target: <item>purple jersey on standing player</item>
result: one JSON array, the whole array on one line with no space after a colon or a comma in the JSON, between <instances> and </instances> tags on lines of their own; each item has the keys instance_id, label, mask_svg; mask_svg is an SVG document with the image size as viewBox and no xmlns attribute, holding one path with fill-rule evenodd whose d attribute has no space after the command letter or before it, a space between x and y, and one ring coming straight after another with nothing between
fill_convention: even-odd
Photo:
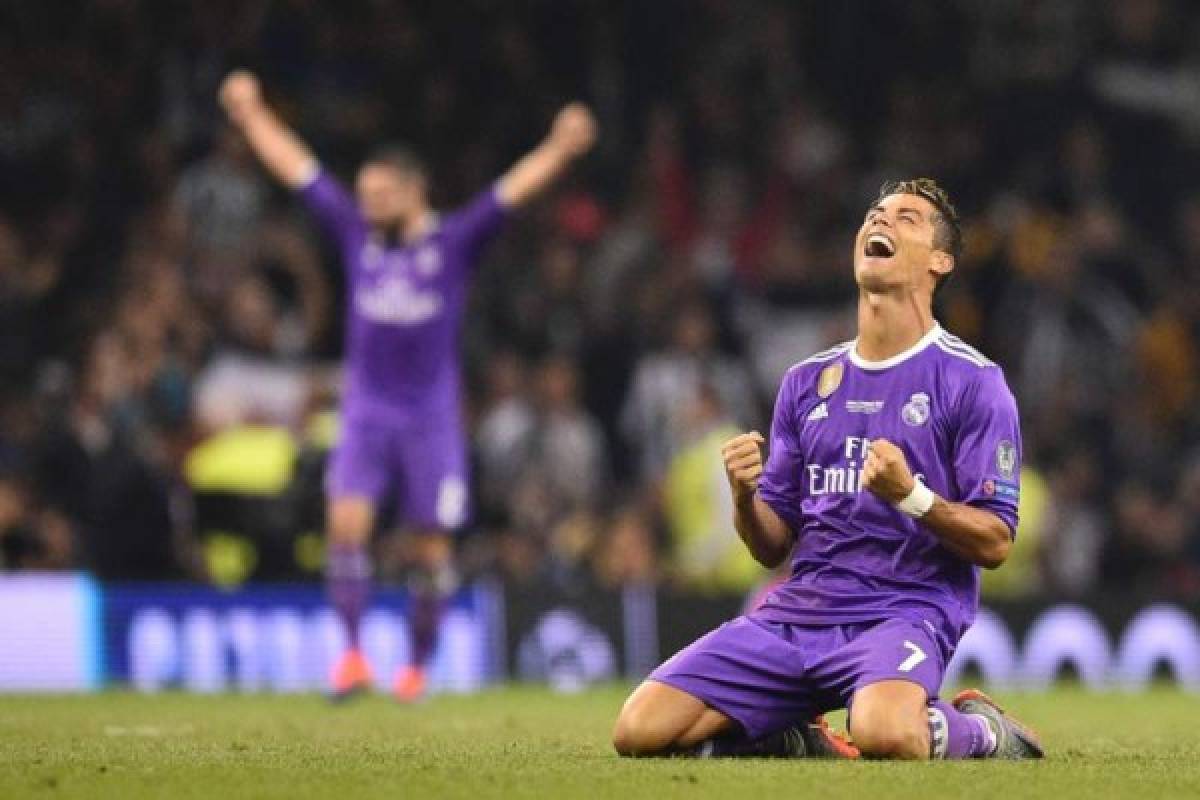
<instances>
[{"instance_id":1,"label":"purple jersey on standing player","mask_svg":"<svg viewBox=\"0 0 1200 800\"><path fill-rule=\"evenodd\" d=\"M337 244L347 278L346 375L342 409L342 437L329 465L328 486L335 494L366 495L378 500L385 491L399 490L401 511L407 521L423 526L453 528L465 521L465 445L460 406L459 331L465 305L468 279L485 243L497 233L506 214L494 188L487 189L458 211L439 217L433 228L416 241L390 245L368 225L351 195L331 176L321 169L299 194Z\"/></svg>"},{"instance_id":2,"label":"purple jersey on standing player","mask_svg":"<svg viewBox=\"0 0 1200 800\"><path fill-rule=\"evenodd\" d=\"M767 461L757 493L796 533L791 576L771 593L754 616L766 621L799 625L840 625L899 618L930 630L946 661L974 617L978 602L978 568L945 548L934 534L861 487L861 471L870 441L883 437L901 448L914 475L947 501L967 503L995 514L1016 532L1021 444L1016 404L999 367L937 325L911 349L883 362L864 362L849 342L814 356L792 368L784 378L775 407Z\"/></svg>"},{"instance_id":3,"label":"purple jersey on standing player","mask_svg":"<svg viewBox=\"0 0 1200 800\"><path fill-rule=\"evenodd\" d=\"M461 210L441 217L433 229L418 241L389 247L370 229L353 198L323 169L300 193L306 203L336 242L347 271L348 293L346 406L357 410L404 415L457 403L460 380L458 350L459 328L464 308L467 280L484 244L497 232L506 215L494 189L485 190Z\"/></svg>"}]
</instances>

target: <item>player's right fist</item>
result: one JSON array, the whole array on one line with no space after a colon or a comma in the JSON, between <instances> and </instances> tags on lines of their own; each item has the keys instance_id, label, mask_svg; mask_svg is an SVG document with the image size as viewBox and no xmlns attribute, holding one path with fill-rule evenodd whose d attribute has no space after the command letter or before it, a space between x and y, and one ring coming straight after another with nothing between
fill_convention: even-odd
<instances>
[{"instance_id":1,"label":"player's right fist","mask_svg":"<svg viewBox=\"0 0 1200 800\"><path fill-rule=\"evenodd\" d=\"M560 109L553 122L550 135L570 156L576 157L586 153L593 145L597 136L597 123L591 111L584 103L573 102Z\"/></svg>"},{"instance_id":2,"label":"player's right fist","mask_svg":"<svg viewBox=\"0 0 1200 800\"><path fill-rule=\"evenodd\" d=\"M757 489L763 466L761 446L764 442L763 436L756 430L732 438L723 445L722 454L727 475L735 500L743 500L752 496Z\"/></svg>"},{"instance_id":3,"label":"player's right fist","mask_svg":"<svg viewBox=\"0 0 1200 800\"><path fill-rule=\"evenodd\" d=\"M261 105L261 92L259 82L255 75L245 70L235 70L224 79L219 90L219 100L228 115L236 121Z\"/></svg>"}]
</instances>

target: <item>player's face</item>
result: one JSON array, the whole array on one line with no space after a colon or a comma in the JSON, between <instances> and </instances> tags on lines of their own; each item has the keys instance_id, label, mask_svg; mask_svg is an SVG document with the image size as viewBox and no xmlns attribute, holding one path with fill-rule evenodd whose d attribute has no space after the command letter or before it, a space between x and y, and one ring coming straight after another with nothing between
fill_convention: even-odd
<instances>
[{"instance_id":1,"label":"player's face","mask_svg":"<svg viewBox=\"0 0 1200 800\"><path fill-rule=\"evenodd\" d=\"M936 272L949 271L947 256L934 248L936 208L922 196L896 193L885 198L869 210L855 240L854 253L855 278L858 285L868 291L880 292L902 288L921 288L931 291L936 282Z\"/></svg>"},{"instance_id":2,"label":"player's face","mask_svg":"<svg viewBox=\"0 0 1200 800\"><path fill-rule=\"evenodd\" d=\"M386 164L366 164L359 171L356 184L359 205L369 224L376 227L387 227L403 225L411 216L420 212L424 206L424 186L420 177Z\"/></svg>"}]
</instances>

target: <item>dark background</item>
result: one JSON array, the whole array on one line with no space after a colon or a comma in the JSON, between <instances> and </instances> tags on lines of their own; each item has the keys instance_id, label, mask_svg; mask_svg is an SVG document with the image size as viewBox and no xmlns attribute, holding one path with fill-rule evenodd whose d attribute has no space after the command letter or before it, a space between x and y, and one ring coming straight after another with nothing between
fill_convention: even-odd
<instances>
[{"instance_id":1,"label":"dark background","mask_svg":"<svg viewBox=\"0 0 1200 800\"><path fill-rule=\"evenodd\" d=\"M1187 598L1200 597L1200 453L1195 412L1200 381L1200 190L1200 9L1167 0L904 2L429 2L24 2L0 2L0 563L5 570L86 568L104 577L218 581L305 579L320 573L320 470L336 395L341 323L339 266L291 197L271 185L223 123L214 98L220 79L234 66L258 71L272 103L334 169L347 179L371 144L399 138L430 161L437 203L451 207L485 186L543 135L556 108L575 97L592 104L603 132L598 148L559 189L512 224L477 276L464 338L475 457L477 522L463 540L464 567L520 583L565 587L655 581L697 589L742 591L760 579L732 542L714 442L730 430L766 424L779 377L789 364L853 334L852 234L882 180L931 174L948 187L966 222L966 256L938 304L941 321L1003 365L1022 409L1026 456L1021 531L1013 560L985 584L990 595L1071 595L1132 589ZM197 448L219 442L243 464L248 453L286 467L282 477L197 465ZM377 555L385 576L407 560L403 540L382 534Z\"/></svg>"}]
</instances>

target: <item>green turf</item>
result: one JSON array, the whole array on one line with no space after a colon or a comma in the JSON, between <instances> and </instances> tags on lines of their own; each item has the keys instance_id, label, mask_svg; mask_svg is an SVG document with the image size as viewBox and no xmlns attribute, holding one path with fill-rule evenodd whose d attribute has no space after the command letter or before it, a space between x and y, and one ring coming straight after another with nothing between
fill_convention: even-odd
<instances>
[{"instance_id":1,"label":"green turf","mask_svg":"<svg viewBox=\"0 0 1200 800\"><path fill-rule=\"evenodd\" d=\"M626 690L616 687L573 696L558 696L537 688L509 688L475 696L441 697L416 708L399 707L379 697L336 708L313 696L146 696L124 693L74 697L0 697L0 797L159 797L232 798L239 797L538 798L775 798L812 796L850 798L1017 798L1200 797L1200 698L1162 689L1143 695L1092 695L1072 690L1004 697L1010 707L1042 732L1050 754L1046 762L910 764L743 760L623 760L612 755L607 731Z\"/></svg>"}]
</instances>

